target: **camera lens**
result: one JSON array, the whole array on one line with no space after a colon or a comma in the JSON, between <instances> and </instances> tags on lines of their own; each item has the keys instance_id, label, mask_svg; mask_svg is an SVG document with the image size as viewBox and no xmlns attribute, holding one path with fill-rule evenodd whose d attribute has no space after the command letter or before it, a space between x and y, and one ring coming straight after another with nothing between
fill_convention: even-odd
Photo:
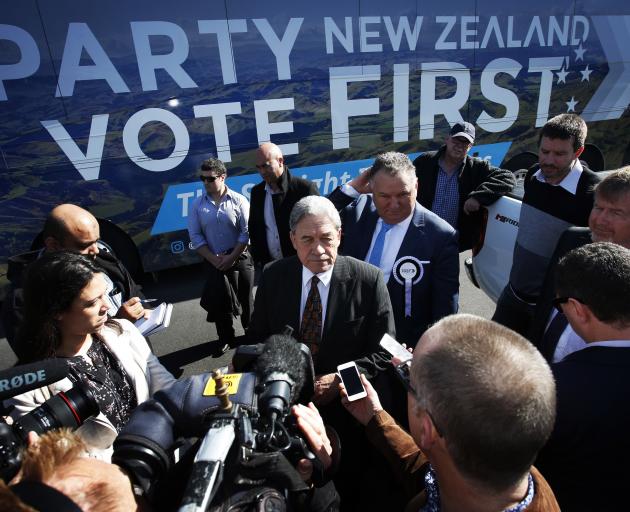
<instances>
[{"instance_id":1,"label":"camera lens","mask_svg":"<svg viewBox=\"0 0 630 512\"><path fill-rule=\"evenodd\" d=\"M74 430L81 425L88 417L98 414L99 408L94 395L86 385L79 384L65 392L61 392L54 396L38 407L16 421L25 435L31 430L41 435L48 430L66 427Z\"/></svg>"}]
</instances>

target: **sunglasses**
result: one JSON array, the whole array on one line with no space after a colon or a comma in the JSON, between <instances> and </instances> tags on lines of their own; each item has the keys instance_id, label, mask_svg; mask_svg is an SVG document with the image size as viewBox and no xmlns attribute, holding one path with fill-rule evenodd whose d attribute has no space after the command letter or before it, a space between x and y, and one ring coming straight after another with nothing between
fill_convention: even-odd
<instances>
[{"instance_id":1,"label":"sunglasses","mask_svg":"<svg viewBox=\"0 0 630 512\"><path fill-rule=\"evenodd\" d=\"M206 176L200 175L199 178L202 182L212 183L216 180L222 176Z\"/></svg>"},{"instance_id":2,"label":"sunglasses","mask_svg":"<svg viewBox=\"0 0 630 512\"><path fill-rule=\"evenodd\" d=\"M552 304L553 306L558 312L563 313L561 305L566 303L572 298L582 304L585 304L583 300L579 298L575 297L571 297L565 296L567 297L557 297L552 300Z\"/></svg>"}]
</instances>

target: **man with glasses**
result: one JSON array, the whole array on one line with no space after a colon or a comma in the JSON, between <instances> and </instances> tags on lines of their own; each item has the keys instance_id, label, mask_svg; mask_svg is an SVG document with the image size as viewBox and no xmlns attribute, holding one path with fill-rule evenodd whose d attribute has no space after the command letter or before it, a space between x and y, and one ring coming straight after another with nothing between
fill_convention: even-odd
<instances>
[{"instance_id":1,"label":"man with glasses","mask_svg":"<svg viewBox=\"0 0 630 512\"><path fill-rule=\"evenodd\" d=\"M23 316L22 286L25 273L32 262L39 258L42 253L63 250L75 251L93 258L96 265L101 269L107 280L107 294L109 301L109 316L126 319L134 322L146 314L141 300L143 297L140 286L136 284L124 265L115 255L109 246L100 240L100 229L97 219L88 211L74 204L62 204L52 209L45 221L42 236L44 246L41 250L33 251L9 258L7 276L12 286L3 302L2 313L2 322L8 342L16 355L20 356L20 347L16 346L15 337Z\"/></svg>"},{"instance_id":2,"label":"man with glasses","mask_svg":"<svg viewBox=\"0 0 630 512\"><path fill-rule=\"evenodd\" d=\"M630 455L630 443L628 439L630 428L630 410L627 405L630 392L630 308L627 301L630 296L630 250L617 244L605 242L585 245L570 252L558 263L556 270L556 297L554 304L563 312L573 329L586 342L586 348L572 353L559 362L551 365L557 386L557 416L553 434L539 455L536 464L552 486L563 510L627 510L627 483L630 479L630 470L625 462Z\"/></svg>"},{"instance_id":3,"label":"man with glasses","mask_svg":"<svg viewBox=\"0 0 630 512\"><path fill-rule=\"evenodd\" d=\"M515 185L515 179L512 172L492 166L485 160L469 156L468 153L474 143L475 129L471 123L463 122L454 125L445 141L445 145L437 151L423 153L413 161L419 182L418 201L424 207L432 211L445 220L454 228L459 231L459 243L460 251L470 249L478 237L481 226L481 218L478 212L481 206L488 206L512 190Z\"/></svg>"},{"instance_id":4,"label":"man with glasses","mask_svg":"<svg viewBox=\"0 0 630 512\"><path fill-rule=\"evenodd\" d=\"M225 182L227 172L224 164L216 158L209 158L202 163L199 178L203 182L205 193L194 201L188 219L188 229L192 246L206 261L207 280L202 294L200 304L207 312L207 321L215 323L221 351L226 352L235 342L235 332L233 326L233 317L240 314L243 329L248 327L253 303L252 290L254 273L252 260L247 249L249 238L248 230L249 204L244 196L228 188Z\"/></svg>"},{"instance_id":5,"label":"man with glasses","mask_svg":"<svg viewBox=\"0 0 630 512\"><path fill-rule=\"evenodd\" d=\"M596 187L594 205L589 217L588 228L574 227L565 231L559 240L550 262L542 289L541 296L538 302L528 337L539 349L549 362L558 362L569 354L586 346L584 342L570 326L565 316L554 311L553 302L555 295L555 269L559 260L571 250L592 242L612 242L630 249L630 166L609 173Z\"/></svg>"},{"instance_id":6,"label":"man with glasses","mask_svg":"<svg viewBox=\"0 0 630 512\"><path fill-rule=\"evenodd\" d=\"M289 236L289 218L292 208L301 198L311 195L318 195L317 186L311 181L292 175L285 164L281 150L277 145L269 142L261 145L255 154L256 168L264 180L252 188L251 195L251 213L249 221L249 230L251 241L251 252L256 264L262 266L271 261L294 255L295 251Z\"/></svg>"},{"instance_id":7,"label":"man with glasses","mask_svg":"<svg viewBox=\"0 0 630 512\"><path fill-rule=\"evenodd\" d=\"M555 417L555 386L550 368L533 346L518 334L493 322L470 315L453 315L443 319L425 332L415 349L409 372L408 414L410 433L405 432L382 407L378 396L367 379L361 377L368 394L366 398L350 402L342 385L342 404L365 427L368 438L388 460L407 490L409 511L466 510L547 512L560 510L552 490L532 462L552 431Z\"/></svg>"}]
</instances>

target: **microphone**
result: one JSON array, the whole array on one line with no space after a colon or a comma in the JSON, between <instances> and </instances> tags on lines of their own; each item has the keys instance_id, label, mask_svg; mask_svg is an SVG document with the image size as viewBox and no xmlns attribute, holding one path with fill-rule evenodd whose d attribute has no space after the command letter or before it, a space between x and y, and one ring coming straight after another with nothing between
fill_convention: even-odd
<instances>
[{"instance_id":1,"label":"microphone","mask_svg":"<svg viewBox=\"0 0 630 512\"><path fill-rule=\"evenodd\" d=\"M0 372L0 400L4 400L34 389L46 386L67 377L68 373L68 362L64 359L48 359L33 363L17 366Z\"/></svg>"},{"instance_id":2,"label":"microphone","mask_svg":"<svg viewBox=\"0 0 630 512\"><path fill-rule=\"evenodd\" d=\"M298 342L292 337L285 335L274 335L269 337L265 344L261 355L256 363L256 373L263 390L259 398L259 407L266 415L271 416L273 421L287 411L289 406L296 403L305 382L304 356Z\"/></svg>"}]
</instances>

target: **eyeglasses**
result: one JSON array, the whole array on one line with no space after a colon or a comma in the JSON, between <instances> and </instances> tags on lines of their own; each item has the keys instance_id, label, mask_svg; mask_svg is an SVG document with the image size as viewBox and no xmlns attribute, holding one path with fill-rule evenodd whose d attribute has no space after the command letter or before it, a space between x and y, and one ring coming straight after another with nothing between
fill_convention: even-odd
<instances>
[{"instance_id":1,"label":"eyeglasses","mask_svg":"<svg viewBox=\"0 0 630 512\"><path fill-rule=\"evenodd\" d=\"M434 426L436 431L440 437L444 437L442 430L437 424L430 410L424 407L420 406L421 401L419 395L410 384L407 387L409 393L413 396L417 403L419 407L424 410L431 420Z\"/></svg>"},{"instance_id":2,"label":"eyeglasses","mask_svg":"<svg viewBox=\"0 0 630 512\"><path fill-rule=\"evenodd\" d=\"M557 297L552 300L552 304L553 306L558 312L563 313L561 305L566 303L572 298L578 302L582 303L580 304L585 304L583 300L579 298L576 297L572 297L567 296L563 297Z\"/></svg>"},{"instance_id":3,"label":"eyeglasses","mask_svg":"<svg viewBox=\"0 0 630 512\"><path fill-rule=\"evenodd\" d=\"M216 180L222 176L206 176L200 175L199 178L202 182L212 183Z\"/></svg>"}]
</instances>

